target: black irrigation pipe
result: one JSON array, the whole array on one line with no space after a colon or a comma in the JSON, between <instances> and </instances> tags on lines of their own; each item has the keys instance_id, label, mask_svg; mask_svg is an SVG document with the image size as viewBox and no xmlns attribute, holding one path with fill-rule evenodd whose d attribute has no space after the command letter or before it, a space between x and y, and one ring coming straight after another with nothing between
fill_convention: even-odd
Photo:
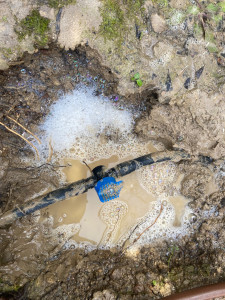
<instances>
[{"instance_id":1,"label":"black irrigation pipe","mask_svg":"<svg viewBox=\"0 0 225 300\"><path fill-rule=\"evenodd\" d=\"M181 160L190 158L190 155L185 152L181 150L176 150L172 151L166 151L158 152L142 156L135 159L131 160L121 163L114 167L110 169L106 170L104 166L99 166L93 169L92 174L89 178L80 180L46 194L38 197L32 200L28 200L23 206L18 207L3 214L0 219L0 228L10 224L17 219L30 214L36 211L46 207L57 202L64 200L68 198L73 197L86 192L90 189L95 187L95 186L100 179L107 177L112 177L116 178L124 176L129 174L134 171L139 169L144 166L162 162L167 161L171 161L178 162ZM206 162L210 162L207 157L203 157L204 159L206 158Z\"/></svg>"}]
</instances>

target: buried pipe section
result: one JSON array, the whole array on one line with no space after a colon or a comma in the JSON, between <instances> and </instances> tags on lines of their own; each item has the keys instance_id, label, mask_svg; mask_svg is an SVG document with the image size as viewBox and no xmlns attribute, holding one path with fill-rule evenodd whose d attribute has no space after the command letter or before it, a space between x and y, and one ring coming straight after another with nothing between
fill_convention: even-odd
<instances>
[{"instance_id":1,"label":"buried pipe section","mask_svg":"<svg viewBox=\"0 0 225 300\"><path fill-rule=\"evenodd\" d=\"M136 170L140 169L141 167L149 165L166 161L171 161L178 162L183 159L187 159L191 156L185 152L181 150L176 150L174 151L163 151L150 154L139 157L138 158L121 163L111 169L105 170L103 166L96 167L93 171L93 175L88 178L77 181L70 184L65 187L58 189L39 197L30 201L28 200L26 204L17 208L7 212L1 216L0 221L0 227L10 224L15 220L22 217L30 214L36 211L46 207L52 204L69 198L75 196L82 194L95 187L98 182L104 178L109 177L118 178L127 175Z\"/></svg>"}]
</instances>

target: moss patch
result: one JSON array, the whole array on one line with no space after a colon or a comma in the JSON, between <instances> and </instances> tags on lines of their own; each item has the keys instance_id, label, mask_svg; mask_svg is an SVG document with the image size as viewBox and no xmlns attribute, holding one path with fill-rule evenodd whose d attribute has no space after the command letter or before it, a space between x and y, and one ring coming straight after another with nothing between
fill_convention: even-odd
<instances>
[{"instance_id":1,"label":"moss patch","mask_svg":"<svg viewBox=\"0 0 225 300\"><path fill-rule=\"evenodd\" d=\"M200 279L201 278L208 278L211 276L210 265L205 263L206 264L194 265L187 265L184 267L175 267L169 272L168 277L173 284L177 285L178 282L180 282L180 287L178 287L178 291L184 290L183 289L183 282L187 280L189 281L190 286L197 286Z\"/></svg>"},{"instance_id":2,"label":"moss patch","mask_svg":"<svg viewBox=\"0 0 225 300\"><path fill-rule=\"evenodd\" d=\"M105 41L108 40L115 40L117 44L121 44L123 42L126 32L128 32L131 23L133 23L133 28L135 28L135 24L140 26L142 25L140 20L142 20L142 15L144 11L144 7L143 7L145 0L102 0L103 5L100 11L102 18L102 22L100 26L100 34L104 37Z\"/></svg>"},{"instance_id":3,"label":"moss patch","mask_svg":"<svg viewBox=\"0 0 225 300\"><path fill-rule=\"evenodd\" d=\"M8 22L8 20L6 16L2 16L2 19L1 17L0 21L4 22Z\"/></svg>"},{"instance_id":4,"label":"moss patch","mask_svg":"<svg viewBox=\"0 0 225 300\"><path fill-rule=\"evenodd\" d=\"M7 293L16 292L22 287L18 285L10 285L6 283L3 283L2 279L0 282L0 293Z\"/></svg>"},{"instance_id":5,"label":"moss patch","mask_svg":"<svg viewBox=\"0 0 225 300\"><path fill-rule=\"evenodd\" d=\"M19 41L22 41L26 36L30 36L33 35L35 43L38 47L42 47L46 45L48 41L48 33L50 20L46 18L41 16L38 10L33 10L30 15L20 21L19 25L20 29L16 29L16 32L18 36Z\"/></svg>"},{"instance_id":6,"label":"moss patch","mask_svg":"<svg viewBox=\"0 0 225 300\"><path fill-rule=\"evenodd\" d=\"M213 32L206 31L206 35L205 39L207 42L207 48L209 51L209 52L213 53L218 52L218 48L217 47L215 38Z\"/></svg>"},{"instance_id":7,"label":"moss patch","mask_svg":"<svg viewBox=\"0 0 225 300\"><path fill-rule=\"evenodd\" d=\"M3 55L7 58L10 58L13 53L12 49L11 48L1 47L0 50Z\"/></svg>"},{"instance_id":8,"label":"moss patch","mask_svg":"<svg viewBox=\"0 0 225 300\"><path fill-rule=\"evenodd\" d=\"M76 0L48 0L48 5L51 7L56 8L60 8L67 5L72 4L76 4Z\"/></svg>"},{"instance_id":9,"label":"moss patch","mask_svg":"<svg viewBox=\"0 0 225 300\"><path fill-rule=\"evenodd\" d=\"M125 2L124 0L125 6L125 7L128 18L134 18L136 22L137 22L139 18L137 17L138 15L143 16L144 10L145 12L144 6L145 0L126 0Z\"/></svg>"},{"instance_id":10,"label":"moss patch","mask_svg":"<svg viewBox=\"0 0 225 300\"><path fill-rule=\"evenodd\" d=\"M124 13L119 4L119 1L109 0L104 0L103 3L103 7L101 10L102 22L100 26L100 33L104 36L105 40L107 39L111 40L114 39L121 38L123 30L125 29L125 20Z\"/></svg>"},{"instance_id":11,"label":"moss patch","mask_svg":"<svg viewBox=\"0 0 225 300\"><path fill-rule=\"evenodd\" d=\"M168 0L154 0L152 1L153 3L154 4L158 6L160 7L158 8L167 8L168 6Z\"/></svg>"}]
</instances>

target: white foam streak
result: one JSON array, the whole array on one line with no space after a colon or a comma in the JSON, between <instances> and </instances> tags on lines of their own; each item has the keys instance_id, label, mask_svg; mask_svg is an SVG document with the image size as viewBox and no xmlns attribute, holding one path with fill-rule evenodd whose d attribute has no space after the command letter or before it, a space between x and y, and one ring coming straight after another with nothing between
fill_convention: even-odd
<instances>
[{"instance_id":1,"label":"white foam streak","mask_svg":"<svg viewBox=\"0 0 225 300\"><path fill-rule=\"evenodd\" d=\"M67 94L52 105L51 113L40 128L45 131L46 136L51 139L53 147L55 151L69 151L72 146L76 144L78 138L82 138L89 139L90 144L96 136L108 130L108 133L118 132L122 135L126 135L131 132L133 123L132 115L129 111L116 109L112 104L108 98L101 96L94 96L94 88L87 88L81 87L75 90L72 94Z\"/></svg>"}]
</instances>

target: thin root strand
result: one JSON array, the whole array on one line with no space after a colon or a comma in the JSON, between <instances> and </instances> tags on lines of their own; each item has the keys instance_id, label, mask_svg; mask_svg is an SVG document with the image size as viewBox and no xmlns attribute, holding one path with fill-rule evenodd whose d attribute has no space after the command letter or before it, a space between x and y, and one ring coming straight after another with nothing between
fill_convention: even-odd
<instances>
[{"instance_id":1,"label":"thin root strand","mask_svg":"<svg viewBox=\"0 0 225 300\"><path fill-rule=\"evenodd\" d=\"M9 131L13 133L21 138L28 143L31 147L35 149L38 159L40 159L39 153L37 148L29 141L24 137L15 131L11 129L7 126L1 122L0 121L0 125L1 125L7 129Z\"/></svg>"},{"instance_id":2,"label":"thin root strand","mask_svg":"<svg viewBox=\"0 0 225 300\"><path fill-rule=\"evenodd\" d=\"M161 214L163 210L163 204L161 203L160 209L159 213L153 223L146 228L145 228L143 232L139 234L137 238L133 241L131 245L130 245L125 249L124 249L122 253L125 253L126 250L139 240L142 235L150 228L156 223Z\"/></svg>"},{"instance_id":3,"label":"thin root strand","mask_svg":"<svg viewBox=\"0 0 225 300\"><path fill-rule=\"evenodd\" d=\"M29 130L17 121L12 118L13 117L7 116L6 115L7 118L14 122L23 129L31 135L37 140L40 145L41 143L41 142L39 138Z\"/></svg>"},{"instance_id":4,"label":"thin root strand","mask_svg":"<svg viewBox=\"0 0 225 300\"><path fill-rule=\"evenodd\" d=\"M153 223L149 226L140 234L139 235L134 241L133 243L137 242L144 233L156 223L161 214L163 210L163 205L161 202L160 210L158 215Z\"/></svg>"}]
</instances>

